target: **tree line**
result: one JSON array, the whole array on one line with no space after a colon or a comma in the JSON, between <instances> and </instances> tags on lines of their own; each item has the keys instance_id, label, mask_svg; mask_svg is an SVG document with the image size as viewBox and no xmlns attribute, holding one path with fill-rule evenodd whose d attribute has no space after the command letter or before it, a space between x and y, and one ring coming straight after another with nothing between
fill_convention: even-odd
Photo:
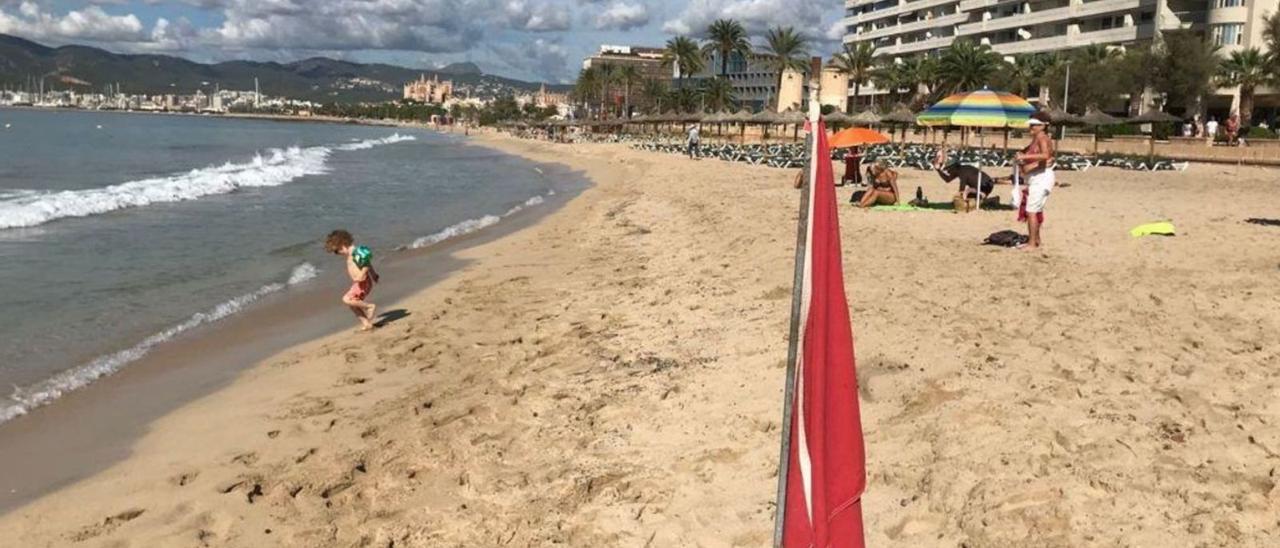
<instances>
[{"instance_id":1,"label":"tree line","mask_svg":"<svg viewBox=\"0 0 1280 548\"><path fill-rule=\"evenodd\" d=\"M942 51L896 59L879 55L871 42L847 43L829 64L848 76L854 103L868 84L889 93L884 107L901 103L916 111L950 93L987 88L1011 91L1025 97L1034 92L1042 103L1077 113L1110 106L1128 97L1130 110L1137 110L1148 90L1161 100L1163 108L1181 109L1187 115L1203 112L1204 98L1218 87L1239 87L1241 125L1250 126L1255 94L1260 87L1280 83L1280 11L1264 17L1264 36L1269 52L1250 47L1222 57L1217 46L1189 30L1165 31L1158 41L1120 48L1097 45L1059 52L1001 56L989 46L961 38ZM636 65L600 63L580 71L572 96L595 117L631 116L637 109L651 111L733 110L740 105L727 75L731 55L756 60L773 73L778 90L785 70L806 71L811 43L792 27L776 27L767 31L761 49L754 48L742 23L723 18L710 24L703 41L679 35L666 42L661 65L677 69L674 81L645 78ZM713 56L720 60L717 75L688 86L689 77L705 70Z\"/></svg>"},{"instance_id":2,"label":"tree line","mask_svg":"<svg viewBox=\"0 0 1280 548\"><path fill-rule=\"evenodd\" d=\"M667 41L663 50L661 65L677 74L674 80L646 78L634 64L601 62L579 72L572 94L574 100L596 118L628 117L639 110L654 111L713 111L734 110L742 106L728 77L729 60L734 54L749 60L755 59L775 76L775 90L780 86L784 73L789 70L804 71L807 67L810 51L810 41L792 27L777 26L766 31L761 49L753 46L749 34L740 22L730 19L718 19L708 26L705 41L685 36L677 36ZM718 72L712 78L702 78L690 86L690 77L702 72L708 68L707 64L714 58L719 58ZM776 107L778 99L775 95L773 101Z\"/></svg>"}]
</instances>

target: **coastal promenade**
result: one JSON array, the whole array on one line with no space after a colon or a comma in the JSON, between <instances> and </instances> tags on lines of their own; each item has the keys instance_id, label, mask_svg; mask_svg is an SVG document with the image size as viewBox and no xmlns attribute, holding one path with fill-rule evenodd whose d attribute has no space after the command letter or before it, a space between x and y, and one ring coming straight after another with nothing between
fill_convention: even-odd
<instances>
[{"instance_id":1,"label":"coastal promenade","mask_svg":"<svg viewBox=\"0 0 1280 548\"><path fill-rule=\"evenodd\" d=\"M229 386L159 419L120 463L0 517L0 538L19 546L715 546L766 546L770 540L796 214L795 171L640 152L620 144L557 145L488 134L474 138L477 145L572 167L596 184L530 228L456 254L467 265L443 282L393 305L410 314L372 335L337 334L285 351L247 372ZM1048 209L1043 252L1020 252L977 245L988 233L1016 226L1011 212L882 212L840 208L847 284L855 336L867 453L866 521L869 546L1267 546L1279 544L1280 484L1274 472L1280 451L1280 287L1275 282L1277 228L1245 223L1246 217L1280 217L1274 169L1194 163L1187 171L1152 173L1101 168L1061 174ZM904 171L898 186L942 201L956 190L927 172ZM1181 232L1173 238L1130 238L1129 227L1156 219L1173 219ZM1205 192L1206 181L1220 181L1226 192Z\"/></svg>"}]
</instances>

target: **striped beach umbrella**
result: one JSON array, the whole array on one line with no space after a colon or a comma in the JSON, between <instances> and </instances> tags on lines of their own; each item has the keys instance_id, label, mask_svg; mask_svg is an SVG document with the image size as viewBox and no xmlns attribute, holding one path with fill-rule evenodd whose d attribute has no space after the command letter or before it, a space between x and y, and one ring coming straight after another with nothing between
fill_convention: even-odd
<instances>
[{"instance_id":1,"label":"striped beach umbrella","mask_svg":"<svg viewBox=\"0 0 1280 548\"><path fill-rule=\"evenodd\" d=\"M1021 97L1010 93L984 89L977 91L953 94L943 99L918 115L917 124L925 126L983 127L994 128L1025 127L1028 119L1036 110L1031 104Z\"/></svg>"},{"instance_id":2,"label":"striped beach umbrella","mask_svg":"<svg viewBox=\"0 0 1280 548\"><path fill-rule=\"evenodd\" d=\"M934 127L941 126L995 128L1026 127L1028 119L1037 110L1022 97L1009 93L984 89L977 91L953 94L943 99L918 115L917 122L920 126ZM980 210L983 197L980 184L977 193L977 205ZM1005 135L1005 146L1006 150L1008 134L1006 130ZM1015 180L1015 193L1019 182Z\"/></svg>"}]
</instances>

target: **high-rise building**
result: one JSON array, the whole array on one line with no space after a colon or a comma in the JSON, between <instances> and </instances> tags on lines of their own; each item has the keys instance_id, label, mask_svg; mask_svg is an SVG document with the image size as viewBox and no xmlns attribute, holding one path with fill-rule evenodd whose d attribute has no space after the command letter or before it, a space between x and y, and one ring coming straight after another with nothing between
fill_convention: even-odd
<instances>
[{"instance_id":1,"label":"high-rise building","mask_svg":"<svg viewBox=\"0 0 1280 548\"><path fill-rule=\"evenodd\" d=\"M846 0L844 43L872 42L876 47L877 55L898 58L915 55L935 55L957 39L966 38L989 46L998 53L1006 56L1067 50L1092 45L1123 46L1152 40L1157 31L1188 29L1200 32L1222 48L1223 55L1246 48L1254 47L1265 50L1262 34L1263 17L1280 9L1280 0L851 0ZM871 96L882 92L872 87L863 89Z\"/></svg>"}]
</instances>

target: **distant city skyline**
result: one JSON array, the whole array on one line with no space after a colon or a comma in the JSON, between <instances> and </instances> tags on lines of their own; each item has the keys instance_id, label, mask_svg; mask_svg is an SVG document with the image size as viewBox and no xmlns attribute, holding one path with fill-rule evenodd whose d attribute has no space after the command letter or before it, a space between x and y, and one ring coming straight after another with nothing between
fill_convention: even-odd
<instances>
[{"instance_id":1,"label":"distant city skyline","mask_svg":"<svg viewBox=\"0 0 1280 548\"><path fill-rule=\"evenodd\" d=\"M721 17L739 20L758 38L768 26L794 26L812 39L814 54L826 56L840 47L843 0L170 0L0 0L0 31L50 45L84 44L119 52L169 54L203 62L244 59L287 62L315 56L434 69L455 62L475 62L484 72L526 80L559 83L572 82L583 59L603 44L660 46L676 34L700 36L711 21Z\"/></svg>"}]
</instances>

